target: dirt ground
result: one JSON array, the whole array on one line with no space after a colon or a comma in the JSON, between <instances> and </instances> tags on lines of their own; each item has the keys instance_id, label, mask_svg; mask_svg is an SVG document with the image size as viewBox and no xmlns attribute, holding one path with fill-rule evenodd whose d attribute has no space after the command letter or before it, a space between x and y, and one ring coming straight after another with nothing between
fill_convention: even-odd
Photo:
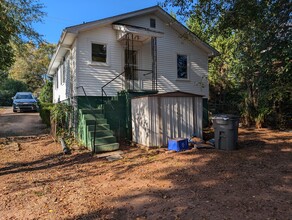
<instances>
[{"instance_id":1,"label":"dirt ground","mask_svg":"<svg viewBox=\"0 0 292 220\"><path fill-rule=\"evenodd\" d=\"M103 158L92 157L89 151L83 150L73 150L71 155L64 155L59 144L55 143L49 135L21 138L13 137L0 139L0 219L153 219L292 219L292 132L279 132L266 129L255 130L239 129L239 150L227 152L210 149L192 150L176 153L170 153L164 149L145 150L138 148L123 146L123 159L111 162Z\"/></svg>"}]
</instances>

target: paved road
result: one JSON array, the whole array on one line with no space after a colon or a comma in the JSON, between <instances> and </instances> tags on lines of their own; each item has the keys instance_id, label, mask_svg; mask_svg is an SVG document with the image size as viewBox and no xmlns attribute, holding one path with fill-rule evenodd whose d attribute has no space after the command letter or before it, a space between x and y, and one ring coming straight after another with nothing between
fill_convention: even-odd
<instances>
[{"instance_id":1,"label":"paved road","mask_svg":"<svg viewBox=\"0 0 292 220\"><path fill-rule=\"evenodd\" d=\"M12 108L13 107L4 107L6 108L0 110L0 137L22 136L30 136L35 135L44 134L48 132L46 125L42 124L41 117L40 119L39 113L29 113L31 112L23 113L13 113Z\"/></svg>"}]
</instances>

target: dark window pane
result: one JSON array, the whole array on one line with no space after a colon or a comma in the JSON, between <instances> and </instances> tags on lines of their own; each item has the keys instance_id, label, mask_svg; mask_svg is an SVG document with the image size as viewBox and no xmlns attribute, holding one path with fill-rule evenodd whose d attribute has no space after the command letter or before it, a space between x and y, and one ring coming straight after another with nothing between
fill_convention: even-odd
<instances>
[{"instance_id":1,"label":"dark window pane","mask_svg":"<svg viewBox=\"0 0 292 220\"><path fill-rule=\"evenodd\" d=\"M136 80L138 79L137 72L136 70L138 66L137 65L137 51L131 50L125 50L125 75L126 79L132 79Z\"/></svg>"},{"instance_id":2,"label":"dark window pane","mask_svg":"<svg viewBox=\"0 0 292 220\"><path fill-rule=\"evenodd\" d=\"M92 61L98 62L102 62L106 63L106 45L98 44L92 44Z\"/></svg>"},{"instance_id":3,"label":"dark window pane","mask_svg":"<svg viewBox=\"0 0 292 220\"><path fill-rule=\"evenodd\" d=\"M177 77L180 78L186 79L188 78L187 71L187 55L177 55Z\"/></svg>"},{"instance_id":4,"label":"dark window pane","mask_svg":"<svg viewBox=\"0 0 292 220\"><path fill-rule=\"evenodd\" d=\"M150 18L150 27L152 28L156 28L156 20L152 18Z\"/></svg>"}]
</instances>

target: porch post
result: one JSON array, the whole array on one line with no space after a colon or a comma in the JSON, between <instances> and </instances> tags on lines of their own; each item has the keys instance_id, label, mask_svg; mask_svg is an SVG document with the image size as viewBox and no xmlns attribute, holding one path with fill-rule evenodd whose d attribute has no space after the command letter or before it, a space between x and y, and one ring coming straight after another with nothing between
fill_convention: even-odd
<instances>
[{"instance_id":1,"label":"porch post","mask_svg":"<svg viewBox=\"0 0 292 220\"><path fill-rule=\"evenodd\" d=\"M151 47L152 63L152 90L155 91L157 90L157 38L155 37L151 37Z\"/></svg>"}]
</instances>

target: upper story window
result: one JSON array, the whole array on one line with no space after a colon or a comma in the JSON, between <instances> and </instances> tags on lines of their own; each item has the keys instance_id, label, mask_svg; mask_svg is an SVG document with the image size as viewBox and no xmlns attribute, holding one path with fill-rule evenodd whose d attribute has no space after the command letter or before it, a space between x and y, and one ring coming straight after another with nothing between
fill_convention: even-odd
<instances>
[{"instance_id":1,"label":"upper story window","mask_svg":"<svg viewBox=\"0 0 292 220\"><path fill-rule=\"evenodd\" d=\"M152 18L150 18L150 27L152 28L156 28L156 20Z\"/></svg>"},{"instance_id":2,"label":"upper story window","mask_svg":"<svg viewBox=\"0 0 292 220\"><path fill-rule=\"evenodd\" d=\"M185 55L177 54L177 78L180 79L188 79L188 75L187 60L188 60L187 55Z\"/></svg>"},{"instance_id":3,"label":"upper story window","mask_svg":"<svg viewBox=\"0 0 292 220\"><path fill-rule=\"evenodd\" d=\"M55 79L55 88L58 88L59 82L58 82L59 68L56 70Z\"/></svg>"},{"instance_id":4,"label":"upper story window","mask_svg":"<svg viewBox=\"0 0 292 220\"><path fill-rule=\"evenodd\" d=\"M65 83L65 79L66 69L65 62L66 64L65 59L64 57L63 62L60 68L60 75L61 85Z\"/></svg>"},{"instance_id":5,"label":"upper story window","mask_svg":"<svg viewBox=\"0 0 292 220\"><path fill-rule=\"evenodd\" d=\"M91 52L92 50L91 57L93 62L96 62L107 63L107 49L105 44L102 44L92 43L92 48Z\"/></svg>"}]
</instances>

